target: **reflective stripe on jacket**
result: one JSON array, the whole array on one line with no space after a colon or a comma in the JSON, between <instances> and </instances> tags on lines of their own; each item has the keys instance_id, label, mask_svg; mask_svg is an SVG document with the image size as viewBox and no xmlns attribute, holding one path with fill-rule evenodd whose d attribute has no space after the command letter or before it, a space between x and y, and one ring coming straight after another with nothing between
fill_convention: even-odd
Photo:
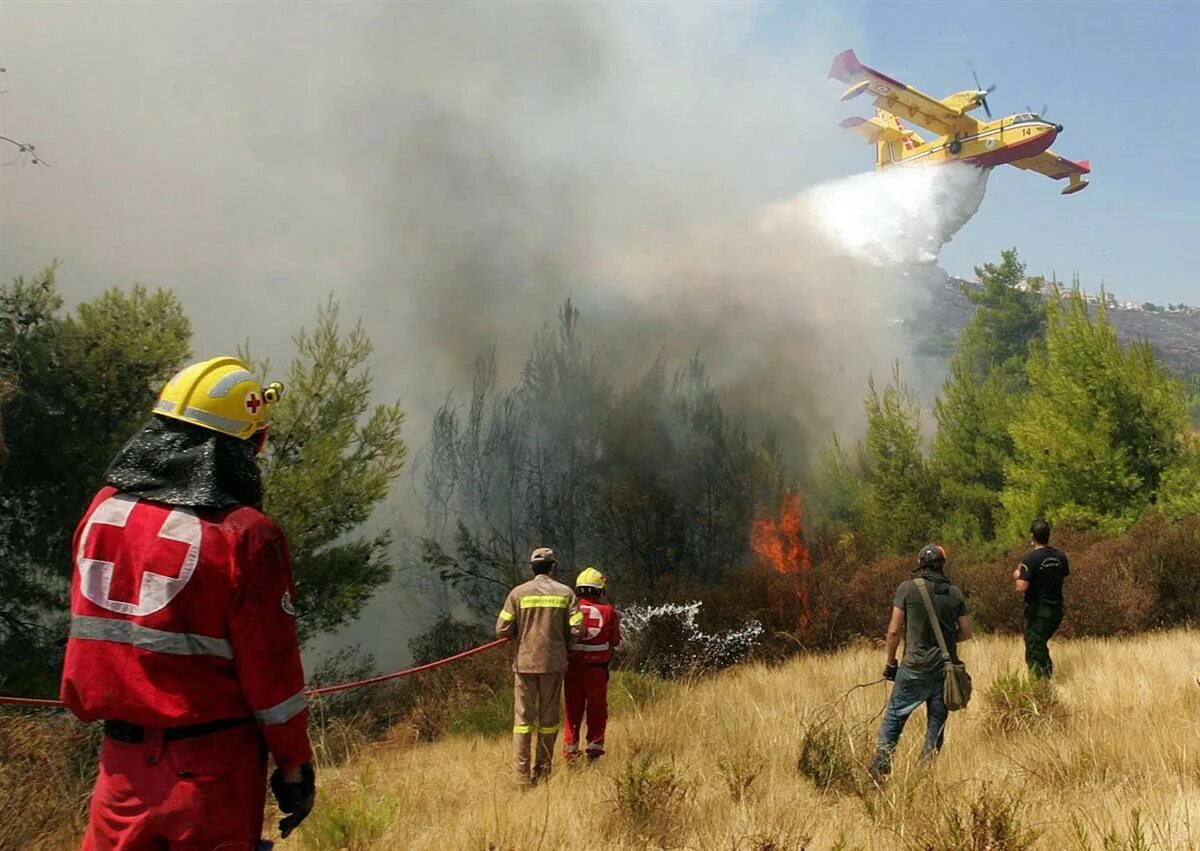
<instances>
[{"instance_id":1,"label":"reflective stripe on jacket","mask_svg":"<svg viewBox=\"0 0 1200 851\"><path fill-rule=\"evenodd\" d=\"M497 619L496 632L498 637L512 636L516 644L513 667L515 673L557 673L566 671L568 645L577 639L581 632L583 619L573 590L545 575L538 575L510 592Z\"/></svg>"},{"instance_id":2,"label":"reflective stripe on jacket","mask_svg":"<svg viewBox=\"0 0 1200 851\"><path fill-rule=\"evenodd\" d=\"M60 694L68 709L83 721L112 720L158 729L254 716L277 763L288 770L311 760L303 672L296 632L291 562L281 530L256 509L243 506L219 511L196 511L134 498L107 486L98 493L75 533L71 600L71 619Z\"/></svg>"}]
</instances>

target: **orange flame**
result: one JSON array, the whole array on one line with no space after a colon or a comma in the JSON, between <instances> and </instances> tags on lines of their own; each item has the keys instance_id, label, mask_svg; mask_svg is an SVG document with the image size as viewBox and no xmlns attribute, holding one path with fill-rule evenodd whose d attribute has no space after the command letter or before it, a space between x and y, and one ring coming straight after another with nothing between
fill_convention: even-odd
<instances>
[{"instance_id":1,"label":"orange flame","mask_svg":"<svg viewBox=\"0 0 1200 851\"><path fill-rule=\"evenodd\" d=\"M803 502L798 493L786 493L782 499L778 518L760 517L752 522L750 533L751 548L762 563L780 575L792 579L799 612L799 626L804 627L811 620L807 577L811 567L811 560L804 542L803 527Z\"/></svg>"}]
</instances>

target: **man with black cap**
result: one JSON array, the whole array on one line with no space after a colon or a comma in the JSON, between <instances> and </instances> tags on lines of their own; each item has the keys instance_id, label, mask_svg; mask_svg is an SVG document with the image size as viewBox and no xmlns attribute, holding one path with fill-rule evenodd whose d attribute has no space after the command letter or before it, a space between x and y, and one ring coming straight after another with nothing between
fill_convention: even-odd
<instances>
[{"instance_id":1,"label":"man with black cap","mask_svg":"<svg viewBox=\"0 0 1200 851\"><path fill-rule=\"evenodd\" d=\"M150 421L120 450L74 536L70 626L61 689L62 702L83 722L102 721L105 735L83 851L161 851L165 849L253 849L260 846L267 784L267 753L276 761L270 784L285 814L279 828L285 838L312 809L315 791L303 674L295 626L294 592L288 548L282 532L261 512L262 484L256 457L267 436L267 412L283 393L281 384L262 385L243 361L225 356L194 364L177 373L164 387Z\"/></svg>"},{"instance_id":2,"label":"man with black cap","mask_svg":"<svg viewBox=\"0 0 1200 851\"><path fill-rule=\"evenodd\" d=\"M1060 625L1064 614L1063 591L1064 578L1070 574L1067 554L1049 545L1051 528L1046 520L1039 518L1033 521L1030 530L1032 549L1025 555L1013 574L1016 592L1023 594L1025 600L1024 619L1025 659L1032 677L1047 678L1053 674L1053 666L1047 643Z\"/></svg>"},{"instance_id":3,"label":"man with black cap","mask_svg":"<svg viewBox=\"0 0 1200 851\"><path fill-rule=\"evenodd\" d=\"M944 572L946 556L942 546L929 543L919 554L914 578L900 583L894 596L886 642L887 658L883 676L895 684L883 719L872 769L873 776L882 777L890 773L893 753L908 718L923 703L927 709L927 729L923 752L928 758L938 752L943 744L945 725L949 713L944 701L944 661L924 595L928 594L949 653L954 662L958 662L956 644L971 639L973 634L964 596L959 588L951 584ZM904 658L897 664L897 652L902 636L905 644Z\"/></svg>"},{"instance_id":4,"label":"man with black cap","mask_svg":"<svg viewBox=\"0 0 1200 851\"><path fill-rule=\"evenodd\" d=\"M575 594L570 588L553 579L557 562L553 550L542 546L532 552L530 560L533 578L513 589L508 595L498 616L496 631L497 637L512 637L516 646L513 663L514 679L514 767L519 785L527 786L544 780L550 772L555 742L560 725L560 706L564 674L568 668L568 646L582 634L583 620ZM535 731L537 735L536 761L530 770L530 746Z\"/></svg>"}]
</instances>

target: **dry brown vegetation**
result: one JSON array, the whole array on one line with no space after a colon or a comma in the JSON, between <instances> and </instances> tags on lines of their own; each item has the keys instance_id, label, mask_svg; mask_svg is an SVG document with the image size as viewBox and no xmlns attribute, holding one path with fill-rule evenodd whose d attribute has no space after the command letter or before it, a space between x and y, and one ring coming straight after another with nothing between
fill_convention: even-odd
<instances>
[{"instance_id":1,"label":"dry brown vegetation","mask_svg":"<svg viewBox=\"0 0 1200 851\"><path fill-rule=\"evenodd\" d=\"M24 712L2 712L0 716L0 849L54 849L74 847L85 823L87 801L95 774L99 743L96 730L87 728L60 713Z\"/></svg>"},{"instance_id":2,"label":"dry brown vegetation","mask_svg":"<svg viewBox=\"0 0 1200 851\"><path fill-rule=\"evenodd\" d=\"M548 784L524 793L510 784L508 737L457 737L426 746L365 751L357 762L323 772L320 804L296 843L308 850L382 848L443 849L631 848L762 849L1168 849L1200 847L1200 689L1193 676L1193 661L1200 657L1200 634L1179 631L1121 639L1087 639L1053 644L1058 674L1051 699L1007 674L1021 668L1021 644L1013 638L990 637L963 647L979 688L971 708L952 717L946 750L935 764L924 766L917 757L925 719L919 711L902 741L895 777L881 789L864 772L886 693L881 685L855 691L838 707L829 706L853 684L877 678L882 653L865 645L826 656L809 656L776 667L748 666L672 691L651 705L625 714L612 723L609 755L598 767L557 771ZM797 768L807 732L820 728L831 732L820 755L839 757L844 782L822 789Z\"/></svg>"},{"instance_id":3,"label":"dry brown vegetation","mask_svg":"<svg viewBox=\"0 0 1200 851\"><path fill-rule=\"evenodd\" d=\"M322 766L317 810L283 849L437 849L672 848L783 851L787 849L1081 849L1171 849L1200 847L1200 692L1192 665L1200 655L1200 632L1177 631L1132 637L1054 642L1057 679L1051 689L1030 686L1020 677L1022 646L1014 637L985 637L962 648L978 687L971 708L952 716L946 751L930 766L918 759L925 718L919 711L902 739L895 776L880 788L864 772L886 695L883 684L857 689L838 702L852 685L877 678L882 653L864 644L829 655L809 655L777 666L751 665L662 691L654 701L629 701L610 725L610 754L597 766L557 771L547 784L522 792L509 781L510 744L507 735L457 735L425 744L414 727L398 726L390 739L357 741L340 764ZM71 848L75 841L82 765L68 755L87 752L78 727L47 727L10 716L0 726L0 823L11 832L14 822L42 825L42 841L15 845L0 831L0 847ZM827 768L829 782L815 782L813 766Z\"/></svg>"}]
</instances>

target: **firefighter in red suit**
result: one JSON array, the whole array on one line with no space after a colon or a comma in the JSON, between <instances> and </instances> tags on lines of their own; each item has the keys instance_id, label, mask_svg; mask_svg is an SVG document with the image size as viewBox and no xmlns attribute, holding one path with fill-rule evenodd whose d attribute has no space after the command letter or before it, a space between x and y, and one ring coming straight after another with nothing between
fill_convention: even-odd
<instances>
[{"instance_id":1,"label":"firefighter in red suit","mask_svg":"<svg viewBox=\"0 0 1200 851\"><path fill-rule=\"evenodd\" d=\"M267 410L281 395L282 385L262 386L246 364L234 358L217 358L186 367L167 383L154 409L155 416L120 450L74 536L70 626L61 691L63 703L83 722L102 721L105 734L83 851L249 851L270 845L261 841L267 781L267 754L276 762L270 785L286 817L279 824L284 837L312 810L315 793L303 674L295 626L294 593L287 544L279 529L261 512L262 488L257 458L266 436Z\"/></svg>"},{"instance_id":2,"label":"firefighter in red suit","mask_svg":"<svg viewBox=\"0 0 1200 851\"><path fill-rule=\"evenodd\" d=\"M592 566L583 570L576 579L575 590L584 619L582 635L570 646L568 666L564 682L565 702L564 758L569 764L579 756L581 730L586 716L586 756L589 761L597 761L605 752L605 731L608 713L608 681L614 649L620 645L619 612L604 600L607 581L605 576Z\"/></svg>"}]
</instances>

